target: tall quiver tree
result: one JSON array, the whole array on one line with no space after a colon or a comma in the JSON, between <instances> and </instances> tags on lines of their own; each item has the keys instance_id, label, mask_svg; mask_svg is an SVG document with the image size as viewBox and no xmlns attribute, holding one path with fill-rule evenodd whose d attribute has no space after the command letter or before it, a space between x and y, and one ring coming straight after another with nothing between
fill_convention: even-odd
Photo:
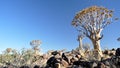
<instances>
[{"instance_id":1,"label":"tall quiver tree","mask_svg":"<svg viewBox=\"0 0 120 68\"><path fill-rule=\"evenodd\" d=\"M95 6L93 6L82 10L76 14L72 22L72 25L75 26L78 30L82 30L85 36L87 37L92 41L94 48L95 51L99 53L96 53L102 56L102 54L100 44L100 39L102 39L103 35L101 35L102 30L109 24L111 23L112 19L113 11L112 10L108 10L107 8Z\"/></svg>"},{"instance_id":2,"label":"tall quiver tree","mask_svg":"<svg viewBox=\"0 0 120 68\"><path fill-rule=\"evenodd\" d=\"M32 47L35 53L35 55L39 55L39 51L40 51L39 47L41 43L41 41L39 40L32 40L30 43L30 44Z\"/></svg>"}]
</instances>

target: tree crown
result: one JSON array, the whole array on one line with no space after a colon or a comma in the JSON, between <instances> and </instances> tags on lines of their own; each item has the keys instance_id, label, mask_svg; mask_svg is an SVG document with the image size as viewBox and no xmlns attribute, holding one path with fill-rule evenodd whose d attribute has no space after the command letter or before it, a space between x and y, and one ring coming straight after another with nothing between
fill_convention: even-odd
<instances>
[{"instance_id":1,"label":"tree crown","mask_svg":"<svg viewBox=\"0 0 120 68\"><path fill-rule=\"evenodd\" d=\"M112 10L108 10L107 8L95 6L93 6L82 10L76 14L72 22L72 25L76 27L77 29L78 30L82 32L87 36L90 36L90 34L97 34L101 32L103 28L104 28L109 24L112 22L113 11Z\"/></svg>"}]
</instances>

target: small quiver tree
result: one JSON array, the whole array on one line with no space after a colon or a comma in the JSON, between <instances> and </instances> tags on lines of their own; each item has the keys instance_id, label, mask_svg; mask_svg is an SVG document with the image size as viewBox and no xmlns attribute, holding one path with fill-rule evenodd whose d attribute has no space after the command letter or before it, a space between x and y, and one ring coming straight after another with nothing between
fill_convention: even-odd
<instances>
[{"instance_id":1,"label":"small quiver tree","mask_svg":"<svg viewBox=\"0 0 120 68\"><path fill-rule=\"evenodd\" d=\"M79 50L83 50L83 46L81 45L83 45L82 41L84 37L84 35L80 34L79 33L77 41L79 42Z\"/></svg>"},{"instance_id":2,"label":"small quiver tree","mask_svg":"<svg viewBox=\"0 0 120 68\"><path fill-rule=\"evenodd\" d=\"M78 50L81 55L83 55L83 43L82 42L84 37L85 37L83 33L84 32L79 31L79 34L77 40L79 43L79 45Z\"/></svg>"},{"instance_id":3,"label":"small quiver tree","mask_svg":"<svg viewBox=\"0 0 120 68\"><path fill-rule=\"evenodd\" d=\"M41 43L41 41L39 40L34 40L30 42L30 44L32 47L35 53L33 54L37 55L40 55L39 51L40 51L39 47Z\"/></svg>"}]
</instances>

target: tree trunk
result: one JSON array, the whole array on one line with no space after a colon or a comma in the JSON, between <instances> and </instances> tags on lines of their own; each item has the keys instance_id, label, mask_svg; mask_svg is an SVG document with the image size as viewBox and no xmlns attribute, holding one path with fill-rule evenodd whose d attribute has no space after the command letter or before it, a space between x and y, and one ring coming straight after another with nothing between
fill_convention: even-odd
<instances>
[{"instance_id":1,"label":"tree trunk","mask_svg":"<svg viewBox=\"0 0 120 68\"><path fill-rule=\"evenodd\" d=\"M91 42L92 41L94 49L94 54L95 56L99 61L100 57L104 56L102 54L102 53L100 45L100 39L98 38L101 38L100 33L97 34L93 37L90 38Z\"/></svg>"},{"instance_id":2,"label":"tree trunk","mask_svg":"<svg viewBox=\"0 0 120 68\"><path fill-rule=\"evenodd\" d=\"M82 39L84 38L80 37L78 38L79 44L79 51L80 55L84 56L83 48L82 44L83 46L82 41Z\"/></svg>"},{"instance_id":3,"label":"tree trunk","mask_svg":"<svg viewBox=\"0 0 120 68\"><path fill-rule=\"evenodd\" d=\"M82 44L82 38L79 38L79 50L82 50L83 49Z\"/></svg>"},{"instance_id":4,"label":"tree trunk","mask_svg":"<svg viewBox=\"0 0 120 68\"><path fill-rule=\"evenodd\" d=\"M101 51L100 42L100 40L92 40L93 46L94 46L94 50L96 50Z\"/></svg>"}]
</instances>

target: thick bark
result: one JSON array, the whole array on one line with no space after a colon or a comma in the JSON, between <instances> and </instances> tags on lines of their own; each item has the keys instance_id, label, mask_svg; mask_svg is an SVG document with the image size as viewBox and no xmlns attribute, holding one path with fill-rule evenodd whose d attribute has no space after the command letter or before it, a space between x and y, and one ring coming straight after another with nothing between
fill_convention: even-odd
<instances>
[{"instance_id":1,"label":"thick bark","mask_svg":"<svg viewBox=\"0 0 120 68\"><path fill-rule=\"evenodd\" d=\"M93 46L94 46L94 50L96 50L101 51L100 42L100 40L92 40Z\"/></svg>"},{"instance_id":2,"label":"thick bark","mask_svg":"<svg viewBox=\"0 0 120 68\"><path fill-rule=\"evenodd\" d=\"M100 37L101 39L100 33L97 34L95 34L95 36L90 38L91 42L92 41L94 48L95 53L96 51L95 55L99 56L95 58L102 57L103 56L102 53L100 45Z\"/></svg>"}]
</instances>

